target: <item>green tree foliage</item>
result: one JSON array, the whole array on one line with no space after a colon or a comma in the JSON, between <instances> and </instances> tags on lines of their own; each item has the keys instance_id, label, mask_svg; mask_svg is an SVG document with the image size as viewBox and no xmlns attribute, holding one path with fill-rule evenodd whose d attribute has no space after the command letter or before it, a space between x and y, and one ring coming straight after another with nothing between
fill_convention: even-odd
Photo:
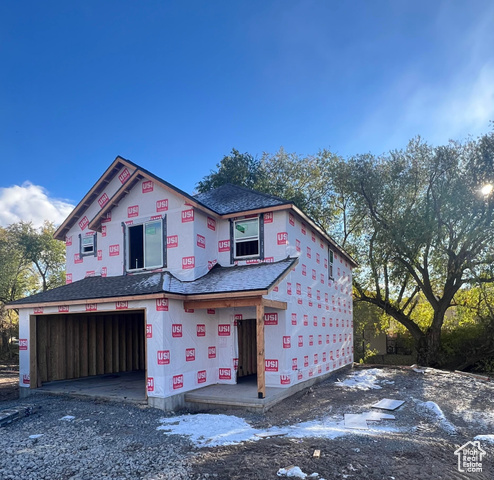
<instances>
[{"instance_id":1,"label":"green tree foliage","mask_svg":"<svg viewBox=\"0 0 494 480\"><path fill-rule=\"evenodd\" d=\"M480 193L481 186L492 174L492 159L494 155L494 134L489 134L477 140L470 140L463 144L452 142L448 145L434 148L418 139L411 141L407 148L381 157L370 155L357 156L349 161L351 193L359 204L356 208L365 215L361 227L362 235L351 237L352 249L364 265L354 279L357 300L368 302L379 307L407 328L415 340L419 363L426 365L438 365L441 331L447 310L454 304L454 298L460 290L473 284L494 281L492 266L494 261L493 236L494 232L493 211L494 202L492 198L484 198ZM414 317L414 311L424 298L433 314L425 327Z\"/></svg>"}]
</instances>

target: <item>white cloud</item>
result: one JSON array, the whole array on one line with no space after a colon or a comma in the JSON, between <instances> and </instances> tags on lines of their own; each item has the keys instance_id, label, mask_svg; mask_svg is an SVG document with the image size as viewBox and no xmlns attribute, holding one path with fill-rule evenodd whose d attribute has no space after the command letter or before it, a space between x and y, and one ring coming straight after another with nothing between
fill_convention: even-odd
<instances>
[{"instance_id":1,"label":"white cloud","mask_svg":"<svg viewBox=\"0 0 494 480\"><path fill-rule=\"evenodd\" d=\"M25 181L21 186L16 185L4 188L0 188L0 226L6 226L21 221L28 222L32 222L35 227L41 226L45 220L53 222L57 225L63 222L75 206L58 199L50 198L47 191L42 187Z\"/></svg>"}]
</instances>

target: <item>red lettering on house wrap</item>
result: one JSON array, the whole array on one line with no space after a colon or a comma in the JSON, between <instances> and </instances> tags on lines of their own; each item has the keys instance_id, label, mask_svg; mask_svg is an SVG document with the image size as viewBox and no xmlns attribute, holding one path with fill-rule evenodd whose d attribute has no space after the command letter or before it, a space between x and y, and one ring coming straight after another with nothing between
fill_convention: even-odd
<instances>
[{"instance_id":1,"label":"red lettering on house wrap","mask_svg":"<svg viewBox=\"0 0 494 480\"><path fill-rule=\"evenodd\" d=\"M88 216L84 216L79 222L79 227L83 230L88 226L89 222L89 221L87 217Z\"/></svg>"},{"instance_id":2,"label":"red lettering on house wrap","mask_svg":"<svg viewBox=\"0 0 494 480\"><path fill-rule=\"evenodd\" d=\"M170 236L167 236L167 248L174 248L178 247L178 235L174 235Z\"/></svg>"},{"instance_id":3,"label":"red lettering on house wrap","mask_svg":"<svg viewBox=\"0 0 494 480\"><path fill-rule=\"evenodd\" d=\"M68 313L69 311L69 306L67 305L59 305L58 308L58 312L61 313Z\"/></svg>"},{"instance_id":4,"label":"red lettering on house wrap","mask_svg":"<svg viewBox=\"0 0 494 480\"><path fill-rule=\"evenodd\" d=\"M168 209L168 199L162 199L156 201L156 212L160 212L167 211Z\"/></svg>"},{"instance_id":5,"label":"red lettering on house wrap","mask_svg":"<svg viewBox=\"0 0 494 480\"><path fill-rule=\"evenodd\" d=\"M183 388L184 385L183 380L183 374L179 374L181 375L177 375L173 376L173 389L179 389Z\"/></svg>"},{"instance_id":6,"label":"red lettering on house wrap","mask_svg":"<svg viewBox=\"0 0 494 480\"><path fill-rule=\"evenodd\" d=\"M28 350L28 340L26 339L19 339L19 350Z\"/></svg>"},{"instance_id":7,"label":"red lettering on house wrap","mask_svg":"<svg viewBox=\"0 0 494 480\"><path fill-rule=\"evenodd\" d=\"M71 284L72 282L72 274L66 274L66 284Z\"/></svg>"},{"instance_id":8,"label":"red lettering on house wrap","mask_svg":"<svg viewBox=\"0 0 494 480\"><path fill-rule=\"evenodd\" d=\"M300 335L298 337L298 347L303 347L303 337L304 336Z\"/></svg>"},{"instance_id":9,"label":"red lettering on house wrap","mask_svg":"<svg viewBox=\"0 0 494 480\"><path fill-rule=\"evenodd\" d=\"M304 223L302 223L301 226L301 233L304 235L306 235L306 227Z\"/></svg>"},{"instance_id":10,"label":"red lettering on house wrap","mask_svg":"<svg viewBox=\"0 0 494 480\"><path fill-rule=\"evenodd\" d=\"M157 299L156 300L156 311L168 311L169 306L169 302L168 298L159 298Z\"/></svg>"},{"instance_id":11,"label":"red lettering on house wrap","mask_svg":"<svg viewBox=\"0 0 494 480\"><path fill-rule=\"evenodd\" d=\"M195 267L195 258L194 256L190 256L188 257L182 257L182 269L191 269Z\"/></svg>"},{"instance_id":12,"label":"red lettering on house wrap","mask_svg":"<svg viewBox=\"0 0 494 480\"><path fill-rule=\"evenodd\" d=\"M216 223L215 219L211 218L212 217L207 217L207 226L210 230L215 231L216 229Z\"/></svg>"},{"instance_id":13,"label":"red lettering on house wrap","mask_svg":"<svg viewBox=\"0 0 494 480\"><path fill-rule=\"evenodd\" d=\"M107 277L107 267L102 267L101 272L101 276L104 277L102 278Z\"/></svg>"},{"instance_id":14,"label":"red lettering on house wrap","mask_svg":"<svg viewBox=\"0 0 494 480\"><path fill-rule=\"evenodd\" d=\"M95 271L93 270L89 270L91 271L86 271L85 276L85 278L90 277L94 277L95 275Z\"/></svg>"},{"instance_id":15,"label":"red lettering on house wrap","mask_svg":"<svg viewBox=\"0 0 494 480\"><path fill-rule=\"evenodd\" d=\"M76 253L78 254L74 254L74 264L79 264L83 262L83 260L80 256L80 254Z\"/></svg>"},{"instance_id":16,"label":"red lettering on house wrap","mask_svg":"<svg viewBox=\"0 0 494 480\"><path fill-rule=\"evenodd\" d=\"M199 234L197 234L197 241L196 243L198 247L205 249L206 247L206 238L203 236Z\"/></svg>"},{"instance_id":17,"label":"red lettering on house wrap","mask_svg":"<svg viewBox=\"0 0 494 480\"><path fill-rule=\"evenodd\" d=\"M206 335L206 325L204 324L198 324L196 328L196 333L198 337L205 337Z\"/></svg>"},{"instance_id":18,"label":"red lettering on house wrap","mask_svg":"<svg viewBox=\"0 0 494 480\"><path fill-rule=\"evenodd\" d=\"M153 191L154 187L154 185L152 181L148 180L142 182L142 193L148 193Z\"/></svg>"},{"instance_id":19,"label":"red lettering on house wrap","mask_svg":"<svg viewBox=\"0 0 494 480\"><path fill-rule=\"evenodd\" d=\"M197 383L205 383L207 379L207 375L206 370L200 370L202 371L198 371L197 376Z\"/></svg>"},{"instance_id":20,"label":"red lettering on house wrap","mask_svg":"<svg viewBox=\"0 0 494 480\"><path fill-rule=\"evenodd\" d=\"M98 250L97 253L97 259L98 261L102 261L103 257L102 250Z\"/></svg>"},{"instance_id":21,"label":"red lettering on house wrap","mask_svg":"<svg viewBox=\"0 0 494 480\"><path fill-rule=\"evenodd\" d=\"M108 211L103 217L101 221L101 223L106 223L111 222L111 211Z\"/></svg>"},{"instance_id":22,"label":"red lettering on house wrap","mask_svg":"<svg viewBox=\"0 0 494 480\"><path fill-rule=\"evenodd\" d=\"M278 372L278 360L276 359L265 359L265 371L268 372Z\"/></svg>"},{"instance_id":23,"label":"red lettering on house wrap","mask_svg":"<svg viewBox=\"0 0 494 480\"><path fill-rule=\"evenodd\" d=\"M292 313L291 316L291 324L296 326L297 324L297 315L296 313Z\"/></svg>"},{"instance_id":24,"label":"red lettering on house wrap","mask_svg":"<svg viewBox=\"0 0 494 480\"><path fill-rule=\"evenodd\" d=\"M108 203L109 199L108 195L105 193L104 192L98 200L99 207L102 208Z\"/></svg>"},{"instance_id":25,"label":"red lettering on house wrap","mask_svg":"<svg viewBox=\"0 0 494 480\"><path fill-rule=\"evenodd\" d=\"M273 212L266 212L264 215L264 222L265 224L274 222L273 221Z\"/></svg>"},{"instance_id":26,"label":"red lettering on house wrap","mask_svg":"<svg viewBox=\"0 0 494 480\"><path fill-rule=\"evenodd\" d=\"M219 379L222 380L231 380L231 369L229 368L219 368Z\"/></svg>"},{"instance_id":27,"label":"red lettering on house wrap","mask_svg":"<svg viewBox=\"0 0 494 480\"><path fill-rule=\"evenodd\" d=\"M195 361L195 348L187 348L185 352L186 362Z\"/></svg>"},{"instance_id":28,"label":"red lettering on house wrap","mask_svg":"<svg viewBox=\"0 0 494 480\"><path fill-rule=\"evenodd\" d=\"M291 348L291 337L289 336L283 336L283 348Z\"/></svg>"},{"instance_id":29,"label":"red lettering on house wrap","mask_svg":"<svg viewBox=\"0 0 494 480\"><path fill-rule=\"evenodd\" d=\"M292 370L298 370L297 362L297 358L292 358Z\"/></svg>"},{"instance_id":30,"label":"red lettering on house wrap","mask_svg":"<svg viewBox=\"0 0 494 480\"><path fill-rule=\"evenodd\" d=\"M218 252L229 252L230 250L230 240L220 240L218 243Z\"/></svg>"},{"instance_id":31,"label":"red lettering on house wrap","mask_svg":"<svg viewBox=\"0 0 494 480\"><path fill-rule=\"evenodd\" d=\"M241 320L243 319L243 315L241 314L235 314L234 316L234 320L239 321L237 320Z\"/></svg>"},{"instance_id":32,"label":"red lettering on house wrap","mask_svg":"<svg viewBox=\"0 0 494 480\"><path fill-rule=\"evenodd\" d=\"M183 332L182 328L182 324L172 324L172 337L174 338L178 338L182 337Z\"/></svg>"},{"instance_id":33,"label":"red lettering on house wrap","mask_svg":"<svg viewBox=\"0 0 494 480\"><path fill-rule=\"evenodd\" d=\"M267 325L278 325L278 313L265 313L264 318L264 324Z\"/></svg>"},{"instance_id":34,"label":"red lettering on house wrap","mask_svg":"<svg viewBox=\"0 0 494 480\"><path fill-rule=\"evenodd\" d=\"M208 357L209 359L214 358L216 358L216 348L215 346L212 346L208 347Z\"/></svg>"},{"instance_id":35,"label":"red lettering on house wrap","mask_svg":"<svg viewBox=\"0 0 494 480\"><path fill-rule=\"evenodd\" d=\"M110 245L109 248L109 256L111 257L115 256L119 256L120 252L120 245L118 244L114 245Z\"/></svg>"},{"instance_id":36,"label":"red lettering on house wrap","mask_svg":"<svg viewBox=\"0 0 494 480\"><path fill-rule=\"evenodd\" d=\"M97 311L97 305L96 303L92 303L90 304L86 304L86 308L85 308L87 312L92 311Z\"/></svg>"},{"instance_id":37,"label":"red lettering on house wrap","mask_svg":"<svg viewBox=\"0 0 494 480\"><path fill-rule=\"evenodd\" d=\"M309 346L313 346L314 344L314 337L313 335L309 335Z\"/></svg>"},{"instance_id":38,"label":"red lettering on house wrap","mask_svg":"<svg viewBox=\"0 0 494 480\"><path fill-rule=\"evenodd\" d=\"M230 336L230 324L219 324L218 327L218 336Z\"/></svg>"},{"instance_id":39,"label":"red lettering on house wrap","mask_svg":"<svg viewBox=\"0 0 494 480\"><path fill-rule=\"evenodd\" d=\"M283 245L288 243L288 236L287 232L281 232L277 233L277 244L279 245Z\"/></svg>"},{"instance_id":40,"label":"red lettering on house wrap","mask_svg":"<svg viewBox=\"0 0 494 480\"><path fill-rule=\"evenodd\" d=\"M152 338L152 324L146 324L146 338Z\"/></svg>"},{"instance_id":41,"label":"red lettering on house wrap","mask_svg":"<svg viewBox=\"0 0 494 480\"><path fill-rule=\"evenodd\" d=\"M120 173L118 177L121 183L124 184L130 177L130 173L127 168L123 168L125 169Z\"/></svg>"},{"instance_id":42,"label":"red lettering on house wrap","mask_svg":"<svg viewBox=\"0 0 494 480\"><path fill-rule=\"evenodd\" d=\"M35 307L33 313L36 314L43 314L43 307Z\"/></svg>"},{"instance_id":43,"label":"red lettering on house wrap","mask_svg":"<svg viewBox=\"0 0 494 480\"><path fill-rule=\"evenodd\" d=\"M309 247L307 247L307 258L311 259L311 248Z\"/></svg>"},{"instance_id":44,"label":"red lettering on house wrap","mask_svg":"<svg viewBox=\"0 0 494 480\"><path fill-rule=\"evenodd\" d=\"M127 212L128 218L138 217L139 215L139 206L137 205L132 205L134 206L130 206L127 208Z\"/></svg>"},{"instance_id":45,"label":"red lettering on house wrap","mask_svg":"<svg viewBox=\"0 0 494 480\"><path fill-rule=\"evenodd\" d=\"M293 215L291 214L289 214L289 223L291 226L295 226L295 220Z\"/></svg>"},{"instance_id":46,"label":"red lettering on house wrap","mask_svg":"<svg viewBox=\"0 0 494 480\"><path fill-rule=\"evenodd\" d=\"M166 365L170 363L170 351L168 350L161 350L157 352L157 361L158 365Z\"/></svg>"},{"instance_id":47,"label":"red lettering on house wrap","mask_svg":"<svg viewBox=\"0 0 494 480\"><path fill-rule=\"evenodd\" d=\"M66 246L71 246L72 244L72 236L68 236L70 237L66 237L66 241L65 242Z\"/></svg>"},{"instance_id":48,"label":"red lettering on house wrap","mask_svg":"<svg viewBox=\"0 0 494 480\"><path fill-rule=\"evenodd\" d=\"M291 383L291 380L289 375L280 375L280 383L283 385L287 385Z\"/></svg>"},{"instance_id":49,"label":"red lettering on house wrap","mask_svg":"<svg viewBox=\"0 0 494 480\"><path fill-rule=\"evenodd\" d=\"M181 212L181 215L182 223L193 222L194 220L194 210L192 209L188 209L190 210L185 210Z\"/></svg>"},{"instance_id":50,"label":"red lettering on house wrap","mask_svg":"<svg viewBox=\"0 0 494 480\"><path fill-rule=\"evenodd\" d=\"M128 309L128 301L117 301L115 305L116 305L116 310L123 310Z\"/></svg>"},{"instance_id":51,"label":"red lettering on house wrap","mask_svg":"<svg viewBox=\"0 0 494 480\"><path fill-rule=\"evenodd\" d=\"M147 380L147 391L149 392L153 392L154 390L154 378L152 377L148 377Z\"/></svg>"},{"instance_id":52,"label":"red lettering on house wrap","mask_svg":"<svg viewBox=\"0 0 494 480\"><path fill-rule=\"evenodd\" d=\"M30 375L28 374L23 374L22 377L22 383L25 385L30 385Z\"/></svg>"},{"instance_id":53,"label":"red lettering on house wrap","mask_svg":"<svg viewBox=\"0 0 494 480\"><path fill-rule=\"evenodd\" d=\"M306 276L307 272L307 268L306 265L302 264L302 275L305 276Z\"/></svg>"}]
</instances>

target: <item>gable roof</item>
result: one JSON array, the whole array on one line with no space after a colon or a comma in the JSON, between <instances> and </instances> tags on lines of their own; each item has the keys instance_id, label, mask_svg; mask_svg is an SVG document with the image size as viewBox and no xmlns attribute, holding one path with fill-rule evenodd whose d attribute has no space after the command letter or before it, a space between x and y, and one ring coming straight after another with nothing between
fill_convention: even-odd
<instances>
[{"instance_id":1,"label":"gable roof","mask_svg":"<svg viewBox=\"0 0 494 480\"><path fill-rule=\"evenodd\" d=\"M277 210L294 210L308 225L322 236L355 267L359 264L324 230L319 226L293 203L275 196L252 190L240 186L229 184L224 185L214 190L192 196L129 160L117 155L115 160L56 231L54 235L55 239L64 241L69 230L82 216L84 212L103 192L105 188L124 165L133 170L130 177L112 196L104 207L89 221L89 229L96 231L101 231L101 224L108 211L119 203L141 179L151 180L166 190L182 198L185 202L209 215L218 218L229 218L237 215Z\"/></svg>"},{"instance_id":2,"label":"gable roof","mask_svg":"<svg viewBox=\"0 0 494 480\"><path fill-rule=\"evenodd\" d=\"M194 195L194 198L219 214L223 215L286 205L290 207L292 203L278 197L248 189L240 186L230 184L226 184L213 190L206 192Z\"/></svg>"},{"instance_id":3,"label":"gable roof","mask_svg":"<svg viewBox=\"0 0 494 480\"><path fill-rule=\"evenodd\" d=\"M159 294L169 294L181 297L185 300L188 296L215 295L230 293L256 293L262 295L266 294L289 273L290 269L296 265L298 258L292 258L288 257L282 261L241 266L223 267L217 264L205 275L193 281L181 281L168 272L153 272L142 274L106 277L97 276L85 278L75 282L8 303L9 308L15 308L36 305L89 302L97 300L131 297L138 300L140 296Z\"/></svg>"}]
</instances>

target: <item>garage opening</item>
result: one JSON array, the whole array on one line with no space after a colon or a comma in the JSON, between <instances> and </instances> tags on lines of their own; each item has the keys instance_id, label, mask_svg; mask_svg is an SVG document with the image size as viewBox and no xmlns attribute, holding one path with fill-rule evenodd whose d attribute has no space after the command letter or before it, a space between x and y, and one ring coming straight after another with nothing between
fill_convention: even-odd
<instances>
[{"instance_id":1,"label":"garage opening","mask_svg":"<svg viewBox=\"0 0 494 480\"><path fill-rule=\"evenodd\" d=\"M43 383L56 381L127 372L143 372L143 389L145 389L146 350L145 345L145 324L143 311L130 311L126 312L83 314L49 315L40 315L36 317L36 383L39 388Z\"/></svg>"}]
</instances>

